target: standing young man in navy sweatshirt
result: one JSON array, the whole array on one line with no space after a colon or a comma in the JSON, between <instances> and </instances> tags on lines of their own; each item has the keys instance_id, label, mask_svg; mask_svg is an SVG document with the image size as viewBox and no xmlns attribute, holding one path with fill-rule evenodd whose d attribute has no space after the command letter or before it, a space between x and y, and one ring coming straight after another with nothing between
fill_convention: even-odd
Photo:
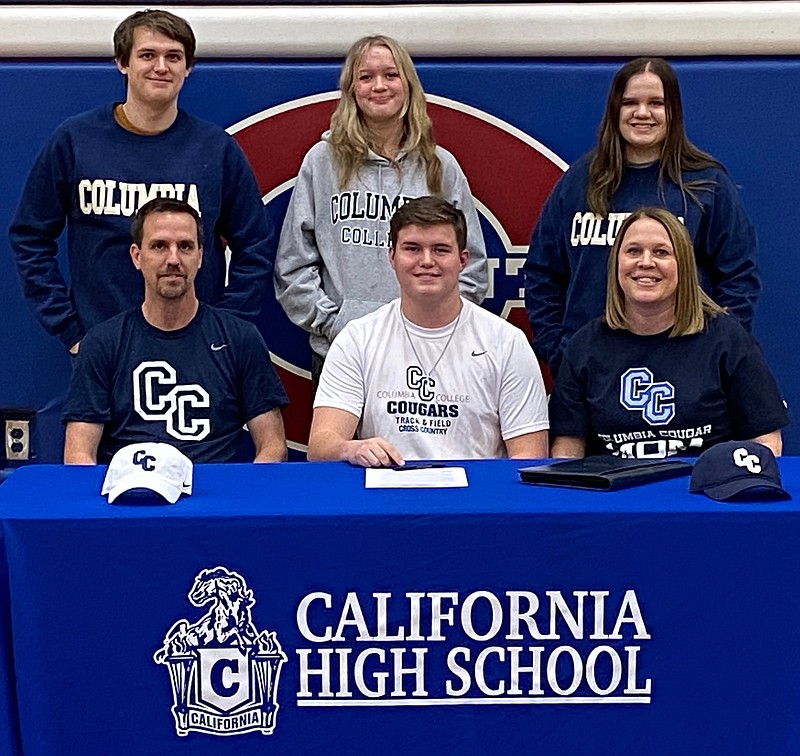
<instances>
[{"instance_id":1,"label":"standing young man in navy sweatshirt","mask_svg":"<svg viewBox=\"0 0 800 756\"><path fill-rule=\"evenodd\" d=\"M115 64L126 80L126 101L108 104L66 120L47 142L34 163L9 232L25 296L41 325L75 355L88 328L142 302L143 284L129 257L131 216L146 202L160 196L185 201L201 214L207 249L196 283L199 298L241 316L250 317L260 312L265 288L271 277L275 242L250 165L234 140L221 128L193 117L178 107L179 94L195 62L195 37L187 21L166 11L148 10L129 15L114 32ZM69 285L57 261L57 240L66 226ZM226 287L225 244L232 250Z\"/></svg>"}]
</instances>

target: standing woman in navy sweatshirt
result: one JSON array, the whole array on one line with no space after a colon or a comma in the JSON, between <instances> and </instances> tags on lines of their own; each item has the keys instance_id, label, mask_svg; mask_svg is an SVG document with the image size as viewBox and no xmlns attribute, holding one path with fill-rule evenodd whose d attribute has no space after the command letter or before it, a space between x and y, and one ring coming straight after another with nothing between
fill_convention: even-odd
<instances>
[{"instance_id":1,"label":"standing woman in navy sweatshirt","mask_svg":"<svg viewBox=\"0 0 800 756\"><path fill-rule=\"evenodd\" d=\"M662 206L682 220L693 242L702 287L749 330L760 289L756 234L735 187L722 164L686 138L679 85L673 68L661 58L638 58L624 65L615 75L598 132L598 146L571 166L551 193L534 230L524 270L526 307L534 335L534 348L538 357L547 363L553 375L557 371L566 341L582 326L602 313L605 294L605 273L609 250L625 217L642 206Z\"/></svg>"}]
</instances>

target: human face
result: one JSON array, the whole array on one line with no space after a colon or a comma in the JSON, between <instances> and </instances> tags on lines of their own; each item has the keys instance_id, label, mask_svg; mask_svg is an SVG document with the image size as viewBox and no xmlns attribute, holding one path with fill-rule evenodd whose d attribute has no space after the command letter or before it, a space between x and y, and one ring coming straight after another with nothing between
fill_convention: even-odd
<instances>
[{"instance_id":1,"label":"human face","mask_svg":"<svg viewBox=\"0 0 800 756\"><path fill-rule=\"evenodd\" d=\"M131 256L135 267L142 272L145 284L145 298L171 301L194 295L194 281L202 260L202 248L198 246L195 219L187 213L177 212L156 212L144 218L141 248L134 243L131 247Z\"/></svg>"},{"instance_id":2,"label":"human face","mask_svg":"<svg viewBox=\"0 0 800 756\"><path fill-rule=\"evenodd\" d=\"M406 226L399 231L396 244L390 251L390 262L396 274L403 296L416 300L433 303L444 303L450 298L457 300L459 296L459 277L468 260L468 250L459 250L454 229L449 223L430 226Z\"/></svg>"},{"instance_id":3,"label":"human face","mask_svg":"<svg viewBox=\"0 0 800 756\"><path fill-rule=\"evenodd\" d=\"M657 75L651 72L642 72L631 77L628 81L621 100L619 119L620 134L625 142L626 160L630 163L648 163L658 159L667 134L667 117L665 105L663 83Z\"/></svg>"},{"instance_id":4,"label":"human face","mask_svg":"<svg viewBox=\"0 0 800 756\"><path fill-rule=\"evenodd\" d=\"M355 72L356 81L354 93L357 106L368 125L376 125L401 120L407 100L406 85L395 63L392 53L386 46L374 45L365 50Z\"/></svg>"},{"instance_id":5,"label":"human face","mask_svg":"<svg viewBox=\"0 0 800 756\"><path fill-rule=\"evenodd\" d=\"M633 223L628 229L621 244L618 255L618 281L624 295L626 312L657 308L663 310L666 305L675 306L678 281L678 266L672 243L666 230L662 224L651 218L641 218Z\"/></svg>"},{"instance_id":6,"label":"human face","mask_svg":"<svg viewBox=\"0 0 800 756\"><path fill-rule=\"evenodd\" d=\"M133 44L127 66L117 60L117 68L128 77L127 92L127 100L140 105L171 105L176 103L180 91L189 72L186 65L185 51L183 44L159 32L143 27L137 27L134 31Z\"/></svg>"}]
</instances>

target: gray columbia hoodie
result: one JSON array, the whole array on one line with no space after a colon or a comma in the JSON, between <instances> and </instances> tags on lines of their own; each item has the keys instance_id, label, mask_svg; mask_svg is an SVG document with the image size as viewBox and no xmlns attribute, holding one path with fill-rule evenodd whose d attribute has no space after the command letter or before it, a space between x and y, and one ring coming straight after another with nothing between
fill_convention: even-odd
<instances>
[{"instance_id":1,"label":"gray columbia hoodie","mask_svg":"<svg viewBox=\"0 0 800 756\"><path fill-rule=\"evenodd\" d=\"M345 189L341 191L326 132L303 160L282 229L275 266L275 291L278 299L291 321L309 332L311 348L324 358L331 343L347 322L371 312L400 295L397 280L388 260L389 222L395 209L410 199L429 194L424 166L416 156L400 152L395 163L373 152ZM470 260L461 275L461 294L478 305L482 302L488 287L486 252L478 217L466 178L451 153L437 146L443 170L443 197L465 212Z\"/></svg>"}]
</instances>

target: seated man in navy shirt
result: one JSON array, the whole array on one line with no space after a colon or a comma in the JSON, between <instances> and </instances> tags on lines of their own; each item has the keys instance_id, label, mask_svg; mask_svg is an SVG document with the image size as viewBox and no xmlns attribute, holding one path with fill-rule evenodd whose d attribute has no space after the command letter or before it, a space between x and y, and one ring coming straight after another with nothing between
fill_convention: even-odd
<instances>
[{"instance_id":1,"label":"seated man in navy shirt","mask_svg":"<svg viewBox=\"0 0 800 756\"><path fill-rule=\"evenodd\" d=\"M65 409L66 436L64 456L65 464L93 464L108 461L121 446L144 441L159 441L173 444L195 462L223 462L235 459L242 427L245 422L255 445L255 462L282 461L287 455L281 408L288 400L270 361L268 348L255 327L231 314L199 302L195 292L195 278L203 259L202 223L195 209L183 201L161 198L145 204L133 218L130 254L135 268L143 274L145 294L141 306L122 313L93 328L81 343Z\"/></svg>"}]
</instances>

